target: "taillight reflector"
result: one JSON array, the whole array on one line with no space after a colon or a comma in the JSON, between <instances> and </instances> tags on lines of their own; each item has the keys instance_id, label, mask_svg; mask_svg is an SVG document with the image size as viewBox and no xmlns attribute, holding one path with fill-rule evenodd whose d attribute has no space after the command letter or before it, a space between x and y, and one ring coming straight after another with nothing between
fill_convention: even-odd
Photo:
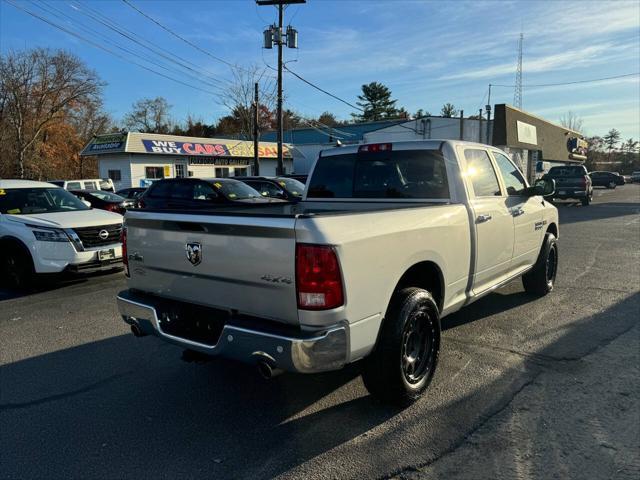
<instances>
[{"instance_id":1,"label":"taillight reflector","mask_svg":"<svg viewBox=\"0 0 640 480\"><path fill-rule=\"evenodd\" d=\"M127 248L127 228L123 225L120 236L120 241L122 245L122 256L125 276L129 277L128 251Z\"/></svg>"},{"instance_id":2,"label":"taillight reflector","mask_svg":"<svg viewBox=\"0 0 640 480\"><path fill-rule=\"evenodd\" d=\"M392 151L392 143L380 143L378 144L368 144L359 146L358 151L364 153L364 152L371 153L388 151Z\"/></svg>"},{"instance_id":3,"label":"taillight reflector","mask_svg":"<svg viewBox=\"0 0 640 480\"><path fill-rule=\"evenodd\" d=\"M296 281L298 308L306 310L324 310L336 308L344 304L344 298L341 274L337 256L333 248L329 246L304 244L296 244Z\"/></svg>"}]
</instances>

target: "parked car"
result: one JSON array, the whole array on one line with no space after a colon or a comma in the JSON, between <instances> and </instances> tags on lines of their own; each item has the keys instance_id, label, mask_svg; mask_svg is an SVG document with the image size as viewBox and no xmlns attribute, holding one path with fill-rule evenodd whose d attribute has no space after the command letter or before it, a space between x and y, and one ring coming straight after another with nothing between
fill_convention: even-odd
<instances>
[{"instance_id":1,"label":"parked car","mask_svg":"<svg viewBox=\"0 0 640 480\"><path fill-rule=\"evenodd\" d=\"M579 199L584 207L591 203L593 196L593 187L591 178L583 165L569 165L567 166L556 166L551 168L548 173L543 176L543 179L551 179L555 181L555 193L547 198L551 199Z\"/></svg>"},{"instance_id":2,"label":"parked car","mask_svg":"<svg viewBox=\"0 0 640 480\"><path fill-rule=\"evenodd\" d=\"M90 208L68 191L49 183L20 180L0 180L0 252L0 281L14 288L29 287L36 274L68 271L83 272L110 269L122 265L122 252L120 239L123 217L119 214Z\"/></svg>"},{"instance_id":3,"label":"parked car","mask_svg":"<svg viewBox=\"0 0 640 480\"><path fill-rule=\"evenodd\" d=\"M589 173L592 183L594 187L598 186L605 187L609 189L615 189L617 185L624 185L625 181L623 177L617 173L605 171L593 171Z\"/></svg>"},{"instance_id":4,"label":"parked car","mask_svg":"<svg viewBox=\"0 0 640 480\"><path fill-rule=\"evenodd\" d=\"M553 290L558 264L558 211L542 197L553 193L553 180L540 180L531 187L505 153L488 145L446 140L419 141L346 146L321 152L301 203L276 203L253 208L227 208L206 212L127 211L123 236L129 289L118 294L117 301L121 315L138 337L150 334L201 354L233 358L255 364L267 378L283 370L306 373L334 370L362 359L364 383L371 393L387 401L407 404L417 399L427 387L435 371L439 353L441 318L480 298L513 279L521 277L526 291L541 296Z\"/></svg>"},{"instance_id":5,"label":"parked car","mask_svg":"<svg viewBox=\"0 0 640 480\"><path fill-rule=\"evenodd\" d=\"M282 177L264 177L254 176L252 177L236 177L236 179L248 185L256 190L264 197L275 198L285 200L292 202L296 202L301 200L305 189L305 185L297 180L292 178Z\"/></svg>"},{"instance_id":6,"label":"parked car","mask_svg":"<svg viewBox=\"0 0 640 480\"><path fill-rule=\"evenodd\" d=\"M287 178L292 178L306 185L307 179L308 179L308 175L304 174L297 174L293 173L295 174L288 174L282 175L282 177Z\"/></svg>"},{"instance_id":7,"label":"parked car","mask_svg":"<svg viewBox=\"0 0 640 480\"><path fill-rule=\"evenodd\" d=\"M111 179L81 179L77 180L54 180L47 182L63 188L67 190L104 190L114 192L115 190L113 182Z\"/></svg>"},{"instance_id":8,"label":"parked car","mask_svg":"<svg viewBox=\"0 0 640 480\"><path fill-rule=\"evenodd\" d=\"M227 178L197 179L198 178L179 178L158 180L148 188L138 201L140 208L163 209L200 209L232 204L241 205L276 202L282 203L282 200L265 198L258 192L249 186L235 179Z\"/></svg>"},{"instance_id":9,"label":"parked car","mask_svg":"<svg viewBox=\"0 0 640 480\"><path fill-rule=\"evenodd\" d=\"M637 183L640 182L640 171L633 171L631 175L631 180L633 183Z\"/></svg>"},{"instance_id":10,"label":"parked car","mask_svg":"<svg viewBox=\"0 0 640 480\"><path fill-rule=\"evenodd\" d=\"M90 207L115 212L124 215L127 209L135 207L137 202L132 200L127 199L117 194L101 190L70 190L72 194L89 203Z\"/></svg>"},{"instance_id":11,"label":"parked car","mask_svg":"<svg viewBox=\"0 0 640 480\"><path fill-rule=\"evenodd\" d=\"M130 188L127 188L119 190L115 193L125 198L133 200L138 200L146 190L146 188L140 187L134 187Z\"/></svg>"}]
</instances>

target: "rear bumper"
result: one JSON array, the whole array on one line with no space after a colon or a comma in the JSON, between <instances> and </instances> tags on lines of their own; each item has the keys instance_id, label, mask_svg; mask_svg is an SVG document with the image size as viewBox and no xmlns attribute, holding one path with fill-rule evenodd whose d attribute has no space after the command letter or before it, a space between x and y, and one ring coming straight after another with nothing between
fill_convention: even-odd
<instances>
[{"instance_id":1,"label":"rear bumper","mask_svg":"<svg viewBox=\"0 0 640 480\"><path fill-rule=\"evenodd\" d=\"M560 187L556 187L556 190L552 198L564 199L571 198L583 198L587 196L587 190L581 188L581 189L566 187L564 188Z\"/></svg>"},{"instance_id":2,"label":"rear bumper","mask_svg":"<svg viewBox=\"0 0 640 480\"><path fill-rule=\"evenodd\" d=\"M162 315L153 300L146 296L126 290L118 294L117 299L119 311L126 323L137 326L143 334L157 336L166 341L207 355L224 357L250 363L267 362L273 368L302 373L311 373L339 369L347 363L348 349L348 337L347 326L337 325L318 332L309 333L301 332L294 334L280 334L233 324L233 319L225 324L216 343L211 345L168 334L162 330L160 319Z\"/></svg>"}]
</instances>

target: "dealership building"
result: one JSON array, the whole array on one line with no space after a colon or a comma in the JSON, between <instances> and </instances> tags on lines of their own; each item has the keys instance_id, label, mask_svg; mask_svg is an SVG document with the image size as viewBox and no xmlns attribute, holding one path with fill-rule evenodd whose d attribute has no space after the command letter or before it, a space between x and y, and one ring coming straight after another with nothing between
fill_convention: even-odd
<instances>
[{"instance_id":1,"label":"dealership building","mask_svg":"<svg viewBox=\"0 0 640 480\"><path fill-rule=\"evenodd\" d=\"M99 177L112 179L116 189L132 187L147 186L154 181L163 178L197 177L204 178L253 175L253 142L242 140L219 139L130 132L96 135L81 152L81 156L96 156L98 160ZM272 142L259 142L259 154L260 174L270 176L276 175L277 157L277 144ZM292 151L289 145L284 144L283 149L285 173L291 173L293 169Z\"/></svg>"}]
</instances>

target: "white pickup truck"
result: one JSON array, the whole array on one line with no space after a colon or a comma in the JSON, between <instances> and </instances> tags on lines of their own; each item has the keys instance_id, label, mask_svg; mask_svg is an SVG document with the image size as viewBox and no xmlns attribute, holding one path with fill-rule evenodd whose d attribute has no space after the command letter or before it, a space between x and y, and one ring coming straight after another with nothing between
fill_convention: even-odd
<instances>
[{"instance_id":1,"label":"white pickup truck","mask_svg":"<svg viewBox=\"0 0 640 480\"><path fill-rule=\"evenodd\" d=\"M552 290L558 263L558 213L542 196L553 193L554 181L540 180L531 188L505 153L491 146L466 142L431 140L349 146L322 152L311 173L301 203L240 207L200 208L192 211L161 209L128 211L125 218L124 241L129 289L117 295L120 313L138 337L151 334L195 352L255 363L266 377L283 370L306 373L333 370L362 359L364 383L371 393L384 400L407 404L418 398L432 379L438 358L441 318L467 305L520 275L526 290L540 296Z\"/></svg>"}]
</instances>

